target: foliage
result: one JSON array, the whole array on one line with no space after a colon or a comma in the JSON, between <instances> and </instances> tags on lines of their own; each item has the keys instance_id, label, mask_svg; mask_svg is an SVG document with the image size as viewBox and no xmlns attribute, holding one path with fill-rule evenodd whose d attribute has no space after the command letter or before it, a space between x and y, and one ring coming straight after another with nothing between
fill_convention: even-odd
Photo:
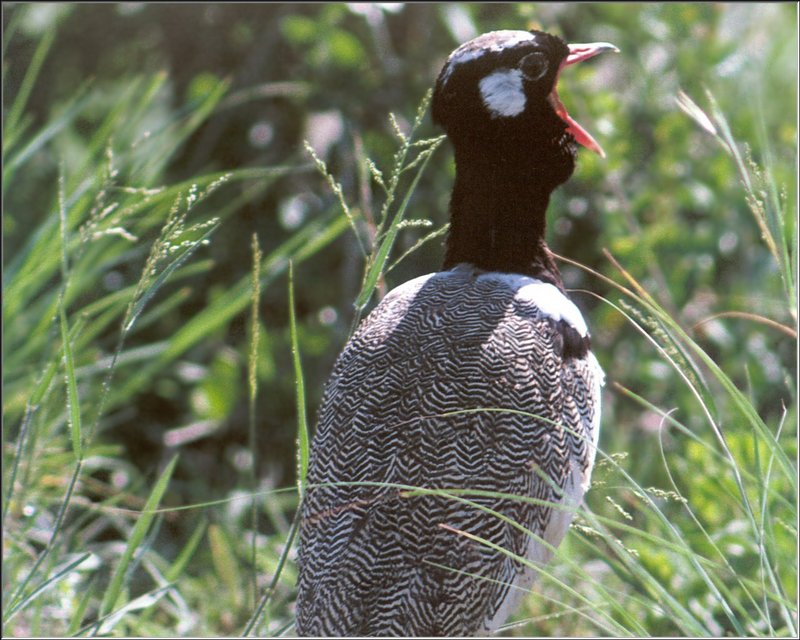
<instances>
[{"instance_id":1,"label":"foliage","mask_svg":"<svg viewBox=\"0 0 800 640\"><path fill-rule=\"evenodd\" d=\"M552 199L548 237L562 260L563 276L592 327L594 350L608 375L596 479L572 530L508 633L566 635L797 635L796 171L796 6L790 5L662 4L96 4L3 5L3 530L3 621L5 635L274 635L292 627L298 470L306 464L303 409L310 429L327 373L356 320L390 287L438 267L453 173L450 153L425 114L425 95L448 52L467 38L490 29L541 26L572 41L610 40L623 52L564 72L560 93L569 110L603 143L606 161L583 153L576 174Z\"/></svg>"}]
</instances>

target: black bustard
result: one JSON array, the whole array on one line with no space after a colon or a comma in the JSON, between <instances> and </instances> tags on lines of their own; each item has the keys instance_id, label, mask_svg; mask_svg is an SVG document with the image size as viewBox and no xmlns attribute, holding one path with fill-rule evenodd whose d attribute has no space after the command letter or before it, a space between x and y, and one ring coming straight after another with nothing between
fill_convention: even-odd
<instances>
[{"instance_id":1,"label":"black bustard","mask_svg":"<svg viewBox=\"0 0 800 640\"><path fill-rule=\"evenodd\" d=\"M339 356L325 390L310 459L307 493L302 506L297 633L315 636L458 636L490 633L504 623L533 582L536 567L548 562L562 539L590 481L599 427L602 370L590 350L589 332L579 309L568 299L558 269L544 239L546 211L551 192L573 173L578 144L603 155L598 143L566 112L555 86L562 68L616 47L606 43L567 45L557 37L538 31L496 31L467 42L451 54L437 80L432 103L433 120L446 131L455 151L456 177L450 205L451 221L442 271L413 279L390 292L362 323Z\"/></svg>"}]
</instances>

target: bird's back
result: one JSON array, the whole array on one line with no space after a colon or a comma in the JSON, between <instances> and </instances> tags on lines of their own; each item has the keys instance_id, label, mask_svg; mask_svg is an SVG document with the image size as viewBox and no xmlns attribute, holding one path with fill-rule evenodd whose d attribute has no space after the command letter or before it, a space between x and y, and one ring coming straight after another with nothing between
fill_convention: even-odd
<instances>
[{"instance_id":1,"label":"bird's back","mask_svg":"<svg viewBox=\"0 0 800 640\"><path fill-rule=\"evenodd\" d=\"M308 476L309 490L304 498L297 623L301 635L466 635L488 631L503 623L519 594L531 583L534 573L506 552L543 564L552 556L547 545L558 546L588 483L598 430L601 371L588 347L585 325L576 307L555 287L524 276L485 273L461 265L452 270L418 278L392 291L362 324L339 356L322 402ZM446 496L410 491L410 487L461 491ZM527 535L502 518L525 526L533 535ZM488 545L460 534L479 536Z\"/></svg>"}]
</instances>

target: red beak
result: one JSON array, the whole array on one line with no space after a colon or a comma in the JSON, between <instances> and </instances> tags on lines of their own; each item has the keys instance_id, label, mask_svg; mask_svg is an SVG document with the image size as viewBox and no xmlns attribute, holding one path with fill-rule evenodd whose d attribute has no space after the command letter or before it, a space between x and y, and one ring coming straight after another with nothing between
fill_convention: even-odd
<instances>
[{"instance_id":1,"label":"red beak","mask_svg":"<svg viewBox=\"0 0 800 640\"><path fill-rule=\"evenodd\" d=\"M570 53L562 64L562 67L586 60L600 54L608 51L619 52L619 49L615 45L604 42L581 44L572 44L568 45Z\"/></svg>"},{"instance_id":2,"label":"red beak","mask_svg":"<svg viewBox=\"0 0 800 640\"><path fill-rule=\"evenodd\" d=\"M567 130L575 139L578 143L604 158L605 154L601 147L587 131L570 116L561 102L554 87L549 97L551 103L557 114L567 125ZM561 68L589 59L599 54L609 51L619 52L618 48L610 43L600 42L585 44L572 44L568 45L570 53L561 64Z\"/></svg>"}]
</instances>

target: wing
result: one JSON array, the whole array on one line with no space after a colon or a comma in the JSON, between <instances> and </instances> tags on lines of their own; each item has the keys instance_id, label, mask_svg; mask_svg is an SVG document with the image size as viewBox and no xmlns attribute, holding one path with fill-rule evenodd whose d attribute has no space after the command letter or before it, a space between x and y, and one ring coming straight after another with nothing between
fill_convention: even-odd
<instances>
[{"instance_id":1,"label":"wing","mask_svg":"<svg viewBox=\"0 0 800 640\"><path fill-rule=\"evenodd\" d=\"M514 606L513 585L526 586L533 578L518 560L457 533L472 533L517 555L545 563L551 554L546 547L492 513L501 514L557 546L587 483L593 460L599 412L600 371L590 353L565 358L564 321L547 314L506 280L481 276L459 268L412 281L388 295L359 328L337 361L322 402L308 475L310 486L303 504L296 628L301 635L466 635L499 626ZM458 498L407 491L407 487L471 490ZM496 494L534 498L525 501ZM566 511L547 504L566 505Z\"/></svg>"}]
</instances>

